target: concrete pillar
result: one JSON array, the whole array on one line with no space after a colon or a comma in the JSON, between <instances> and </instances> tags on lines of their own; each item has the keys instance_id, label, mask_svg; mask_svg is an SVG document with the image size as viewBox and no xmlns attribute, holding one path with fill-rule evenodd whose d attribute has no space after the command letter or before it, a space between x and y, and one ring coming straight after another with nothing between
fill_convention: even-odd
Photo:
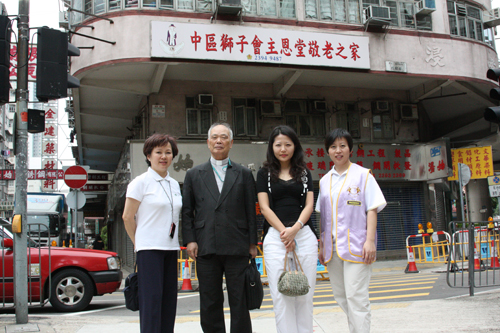
<instances>
[{"instance_id":1,"label":"concrete pillar","mask_svg":"<svg viewBox=\"0 0 500 333\"><path fill-rule=\"evenodd\" d=\"M492 215L491 200L489 193L488 184L486 179L475 179L471 180L467 186L467 194L469 214L471 222L487 221L488 217Z\"/></svg>"}]
</instances>

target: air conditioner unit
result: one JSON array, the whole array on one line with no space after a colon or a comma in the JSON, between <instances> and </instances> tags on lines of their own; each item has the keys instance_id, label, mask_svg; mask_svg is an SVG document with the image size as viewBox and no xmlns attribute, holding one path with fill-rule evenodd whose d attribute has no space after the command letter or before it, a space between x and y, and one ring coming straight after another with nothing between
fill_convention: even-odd
<instances>
[{"instance_id":1,"label":"air conditioner unit","mask_svg":"<svg viewBox=\"0 0 500 333\"><path fill-rule=\"evenodd\" d=\"M370 5L372 6L369 6L363 10L364 22L365 23L369 22L370 24L379 25L387 25L391 20L390 12L390 8L388 7Z\"/></svg>"},{"instance_id":2,"label":"air conditioner unit","mask_svg":"<svg viewBox=\"0 0 500 333\"><path fill-rule=\"evenodd\" d=\"M243 10L243 6L242 5L241 0L218 0L216 3L216 12L219 14L233 15L237 15Z\"/></svg>"},{"instance_id":3,"label":"air conditioner unit","mask_svg":"<svg viewBox=\"0 0 500 333\"><path fill-rule=\"evenodd\" d=\"M213 95L211 94L199 94L198 97L198 103L201 105L213 105Z\"/></svg>"},{"instance_id":4,"label":"air conditioner unit","mask_svg":"<svg viewBox=\"0 0 500 333\"><path fill-rule=\"evenodd\" d=\"M376 101L376 110L379 111L388 111L389 109L389 102L387 101Z\"/></svg>"},{"instance_id":5,"label":"air conditioner unit","mask_svg":"<svg viewBox=\"0 0 500 333\"><path fill-rule=\"evenodd\" d=\"M59 12L59 27L61 28L68 29L69 27L68 12L66 11L62 11L64 12Z\"/></svg>"},{"instance_id":6,"label":"air conditioner unit","mask_svg":"<svg viewBox=\"0 0 500 333\"><path fill-rule=\"evenodd\" d=\"M400 107L400 111L401 119L406 120L414 120L418 119L418 109L416 104L401 104Z\"/></svg>"},{"instance_id":7,"label":"air conditioner unit","mask_svg":"<svg viewBox=\"0 0 500 333\"><path fill-rule=\"evenodd\" d=\"M436 7L435 0L421 0L416 2L416 14L419 15L428 15L435 11Z\"/></svg>"},{"instance_id":8,"label":"air conditioner unit","mask_svg":"<svg viewBox=\"0 0 500 333\"><path fill-rule=\"evenodd\" d=\"M281 104L280 100L261 100L260 103L261 114L262 116L273 117L281 117Z\"/></svg>"},{"instance_id":9,"label":"air conditioner unit","mask_svg":"<svg viewBox=\"0 0 500 333\"><path fill-rule=\"evenodd\" d=\"M491 28L500 25L500 8L494 8L490 11L483 14L483 23L485 28ZM488 36L484 37L487 38L487 37Z\"/></svg>"},{"instance_id":10,"label":"air conditioner unit","mask_svg":"<svg viewBox=\"0 0 500 333\"><path fill-rule=\"evenodd\" d=\"M238 7L240 8L242 7L241 0L219 0L218 3L219 5L224 6Z\"/></svg>"},{"instance_id":11,"label":"air conditioner unit","mask_svg":"<svg viewBox=\"0 0 500 333\"><path fill-rule=\"evenodd\" d=\"M314 109L315 111L324 112L328 112L328 109L326 101L314 101Z\"/></svg>"}]
</instances>

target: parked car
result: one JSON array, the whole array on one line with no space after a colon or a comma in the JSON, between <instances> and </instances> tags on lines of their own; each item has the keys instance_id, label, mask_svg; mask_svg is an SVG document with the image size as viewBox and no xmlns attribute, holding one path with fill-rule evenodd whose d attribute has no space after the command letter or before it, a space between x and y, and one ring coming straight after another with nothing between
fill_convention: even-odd
<instances>
[{"instance_id":1,"label":"parked car","mask_svg":"<svg viewBox=\"0 0 500 333\"><path fill-rule=\"evenodd\" d=\"M122 281L121 262L117 254L113 252L84 249L53 247L41 247L34 241L28 240L28 300L38 302L43 306L47 299L56 310L66 312L80 311L86 308L94 296L98 296L116 291L120 286ZM0 302L7 303L13 302L14 288L13 277L14 253L12 232L0 226Z\"/></svg>"}]
</instances>

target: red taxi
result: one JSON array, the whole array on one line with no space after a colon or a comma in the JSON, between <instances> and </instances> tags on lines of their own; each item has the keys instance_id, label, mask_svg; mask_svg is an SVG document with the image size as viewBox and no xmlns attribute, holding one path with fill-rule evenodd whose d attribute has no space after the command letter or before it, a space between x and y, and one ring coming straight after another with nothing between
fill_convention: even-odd
<instances>
[{"instance_id":1,"label":"red taxi","mask_svg":"<svg viewBox=\"0 0 500 333\"><path fill-rule=\"evenodd\" d=\"M42 307L48 300L56 310L66 312L83 310L88 306L93 297L114 292L120 287L122 280L121 264L120 259L115 252L84 249L53 247L39 247L37 243L28 238L28 302L38 302ZM7 303L13 302L14 288L14 277L13 270L14 260L13 235L6 229L0 228L0 302Z\"/></svg>"}]
</instances>

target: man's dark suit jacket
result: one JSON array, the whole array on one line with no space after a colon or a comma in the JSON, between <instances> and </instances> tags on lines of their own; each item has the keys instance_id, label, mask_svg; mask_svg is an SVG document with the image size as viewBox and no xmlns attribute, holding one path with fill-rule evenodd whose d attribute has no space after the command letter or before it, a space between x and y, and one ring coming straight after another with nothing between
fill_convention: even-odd
<instances>
[{"instance_id":1,"label":"man's dark suit jacket","mask_svg":"<svg viewBox=\"0 0 500 333\"><path fill-rule=\"evenodd\" d=\"M255 205L256 199L255 181L250 170L238 164L233 162L228 166L222 190L220 194L217 185L213 169L210 161L189 170L186 175L183 186L182 232L184 246L191 242L198 242L198 257L209 254L226 255L239 255L248 256L250 244L257 244L256 211Z\"/></svg>"}]
</instances>

